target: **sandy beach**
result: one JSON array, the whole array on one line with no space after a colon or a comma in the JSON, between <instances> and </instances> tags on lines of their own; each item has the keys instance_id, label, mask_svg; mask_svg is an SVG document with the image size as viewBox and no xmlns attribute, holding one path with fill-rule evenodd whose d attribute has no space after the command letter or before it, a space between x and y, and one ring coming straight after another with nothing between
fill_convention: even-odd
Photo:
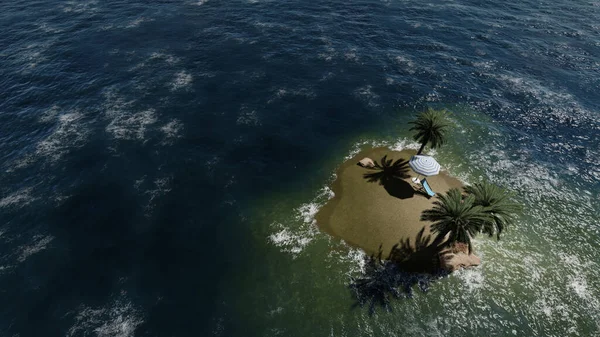
<instances>
[{"instance_id":1,"label":"sandy beach","mask_svg":"<svg viewBox=\"0 0 600 337\"><path fill-rule=\"evenodd\" d=\"M418 175L408 167L406 178L388 180L383 184L381 180L369 181L368 175L378 171L356 165L363 158L368 157L380 163L383 156L394 160L403 159L407 161L417 152L413 150L393 151L387 148L373 148L361 152L341 165L337 171L337 178L332 186L335 196L316 215L317 224L322 230L345 241L350 245L361 248L368 254L378 254L381 250L383 258L387 258L394 245L407 240L413 245L420 231L424 240L429 234L429 223L420 221L421 212L431 207L436 198L429 198L423 193L418 191L419 187L410 180ZM451 188L464 186L459 180L442 171L439 175L426 178L435 193L444 193Z\"/></svg>"}]
</instances>

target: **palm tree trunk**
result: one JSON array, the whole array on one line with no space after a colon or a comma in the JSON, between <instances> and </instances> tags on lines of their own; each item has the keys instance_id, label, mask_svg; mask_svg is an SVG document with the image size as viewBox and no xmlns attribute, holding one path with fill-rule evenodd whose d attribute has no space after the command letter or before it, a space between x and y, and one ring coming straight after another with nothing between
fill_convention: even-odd
<instances>
[{"instance_id":1,"label":"palm tree trunk","mask_svg":"<svg viewBox=\"0 0 600 337\"><path fill-rule=\"evenodd\" d=\"M417 155L420 155L424 149L429 140L427 138L422 144L420 148L417 153Z\"/></svg>"}]
</instances>

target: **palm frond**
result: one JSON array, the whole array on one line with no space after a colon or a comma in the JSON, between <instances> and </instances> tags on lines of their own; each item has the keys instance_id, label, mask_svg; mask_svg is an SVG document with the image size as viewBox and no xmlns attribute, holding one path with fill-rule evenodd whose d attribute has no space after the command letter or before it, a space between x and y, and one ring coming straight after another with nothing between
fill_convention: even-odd
<instances>
[{"instance_id":1,"label":"palm frond","mask_svg":"<svg viewBox=\"0 0 600 337\"><path fill-rule=\"evenodd\" d=\"M512 200L513 194L498 186L487 182L480 182L464 188L465 192L474 197L474 205L481 206L484 212L490 216L490 221L484 225L482 231L491 236L496 235L497 239L500 240L500 234L508 227L513 225L516 220L517 214L522 211L522 206Z\"/></svg>"},{"instance_id":2,"label":"palm frond","mask_svg":"<svg viewBox=\"0 0 600 337\"><path fill-rule=\"evenodd\" d=\"M449 235L447 243L461 242L467 244L471 253L472 247L471 239L484 228L485 224L492 220L490 215L485 212L483 207L478 205L474 205L475 199L472 195L463 196L459 190L455 188L450 190L445 194L438 195L438 199L433 203L433 208L423 211L421 215L421 220L432 222L431 228L432 232L436 234L438 239L442 239Z\"/></svg>"},{"instance_id":3,"label":"palm frond","mask_svg":"<svg viewBox=\"0 0 600 337\"><path fill-rule=\"evenodd\" d=\"M420 113L415 120L408 123L414 125L408 130L416 132L413 137L414 140L419 142L422 144L430 143L432 148L437 148L445 143L445 137L447 129L451 124L448 118L448 112L445 110L434 110L430 108L428 110Z\"/></svg>"}]
</instances>

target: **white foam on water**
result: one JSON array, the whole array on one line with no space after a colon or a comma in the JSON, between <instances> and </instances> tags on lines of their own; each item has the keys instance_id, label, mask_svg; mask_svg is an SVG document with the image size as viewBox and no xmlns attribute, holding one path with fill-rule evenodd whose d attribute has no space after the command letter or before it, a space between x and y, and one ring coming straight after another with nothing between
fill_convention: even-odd
<instances>
[{"instance_id":1,"label":"white foam on water","mask_svg":"<svg viewBox=\"0 0 600 337\"><path fill-rule=\"evenodd\" d=\"M397 151L399 152L407 149L418 150L422 144L420 144L407 138L401 138L393 141L381 140L365 140L359 141L353 144L350 151L344 158L344 160L348 160L352 158L362 151L365 147L386 147L393 151ZM436 150L429 150L424 151L424 153L431 156L435 156L437 154Z\"/></svg>"},{"instance_id":2,"label":"white foam on water","mask_svg":"<svg viewBox=\"0 0 600 337\"><path fill-rule=\"evenodd\" d=\"M325 44L323 47L325 50L325 52L322 52L317 55L319 59L326 60L324 61L330 62L337 56L337 52L335 48L334 49L333 44L331 41L328 37L320 37L319 40L320 40Z\"/></svg>"},{"instance_id":3,"label":"white foam on water","mask_svg":"<svg viewBox=\"0 0 600 337\"><path fill-rule=\"evenodd\" d=\"M33 255L47 248L48 244L54 240L54 237L50 236L37 235L33 237L32 242L19 248L19 255L17 259L20 262L24 262L28 258Z\"/></svg>"},{"instance_id":4,"label":"white foam on water","mask_svg":"<svg viewBox=\"0 0 600 337\"><path fill-rule=\"evenodd\" d=\"M52 46L51 42L37 43L38 42L29 44L23 48L18 51L18 58L13 61L20 65L24 65L21 68L22 72L28 73L34 70L39 64L44 62L48 60L46 56L47 52Z\"/></svg>"},{"instance_id":5,"label":"white foam on water","mask_svg":"<svg viewBox=\"0 0 600 337\"><path fill-rule=\"evenodd\" d=\"M54 34L59 33L64 31L64 30L50 25L47 23L39 23L37 24L36 24L40 30L46 33L50 33Z\"/></svg>"},{"instance_id":6,"label":"white foam on water","mask_svg":"<svg viewBox=\"0 0 600 337\"><path fill-rule=\"evenodd\" d=\"M461 280L464 286L463 288L468 290L469 292L473 292L482 289L485 280L482 268L478 267L476 268L462 269L453 273L457 278Z\"/></svg>"},{"instance_id":7,"label":"white foam on water","mask_svg":"<svg viewBox=\"0 0 600 337\"><path fill-rule=\"evenodd\" d=\"M115 139L134 140L145 140L145 134L149 126L153 125L157 120L155 109L149 109L147 110L135 113L129 112L124 112L121 114L115 114L110 124L106 127L106 131L111 134Z\"/></svg>"},{"instance_id":8,"label":"white foam on water","mask_svg":"<svg viewBox=\"0 0 600 337\"><path fill-rule=\"evenodd\" d=\"M539 102L534 108L530 108L527 114L520 115L529 123L535 124L539 122L547 120L572 127L576 127L585 124L600 128L600 115L593 111L589 111L580 105L576 97L571 94L558 89L554 89L549 87L544 83L536 79L528 77L522 77L521 74L516 74L509 72L490 75L504 85L504 89L512 93L523 94L532 97ZM505 109L513 109L515 104L508 101L499 101L505 104ZM519 123L522 121L515 121Z\"/></svg>"},{"instance_id":9,"label":"white foam on water","mask_svg":"<svg viewBox=\"0 0 600 337\"><path fill-rule=\"evenodd\" d=\"M61 108L57 105L53 105L52 107L44 111L41 115L39 119L40 122L45 123L51 122L55 121L58 117L61 111Z\"/></svg>"},{"instance_id":10,"label":"white foam on water","mask_svg":"<svg viewBox=\"0 0 600 337\"><path fill-rule=\"evenodd\" d=\"M160 178L156 178L153 182L153 188L145 191L144 194L148 195L149 199L147 204L145 208L149 213L145 214L149 216L156 203L157 199L163 196L171 191L172 189L171 187L172 177L164 177Z\"/></svg>"},{"instance_id":11,"label":"white foam on water","mask_svg":"<svg viewBox=\"0 0 600 337\"><path fill-rule=\"evenodd\" d=\"M140 190L140 188L145 181L146 177L146 175L145 175L139 179L135 180L134 184L134 188L137 190Z\"/></svg>"},{"instance_id":12,"label":"white foam on water","mask_svg":"<svg viewBox=\"0 0 600 337\"><path fill-rule=\"evenodd\" d=\"M315 216L319 210L327 201L333 197L333 193L327 185L321 189L318 194L312 202L303 204L294 210L295 215L286 223L276 222L271 224L273 233L268 236L268 241L278 247L284 252L290 253L294 259L298 257L320 232L316 225Z\"/></svg>"},{"instance_id":13,"label":"white foam on water","mask_svg":"<svg viewBox=\"0 0 600 337\"><path fill-rule=\"evenodd\" d=\"M58 116L57 127L49 136L37 145L36 154L38 156L44 157L53 162L60 160L65 155L69 153L74 148L82 147L86 142L89 131L85 126L83 119L84 119L84 115L81 112L75 111L67 113Z\"/></svg>"},{"instance_id":14,"label":"white foam on water","mask_svg":"<svg viewBox=\"0 0 600 337\"><path fill-rule=\"evenodd\" d=\"M356 53L356 51L354 48L352 51L344 53L344 59L348 61L358 62L359 58Z\"/></svg>"},{"instance_id":15,"label":"white foam on water","mask_svg":"<svg viewBox=\"0 0 600 337\"><path fill-rule=\"evenodd\" d=\"M124 292L119 297L119 298L109 303L103 307L91 307L83 305L78 311L74 318L74 323L67 332L67 336L78 336L117 337L133 337L138 326L144 322L142 314L138 308L136 308L126 297Z\"/></svg>"},{"instance_id":16,"label":"white foam on water","mask_svg":"<svg viewBox=\"0 0 600 337\"><path fill-rule=\"evenodd\" d=\"M295 96L302 97L309 99L313 99L317 97L315 93L311 88L301 87L298 88L292 88L294 89L286 88L279 88L272 90L274 93L268 101L269 105L270 104L285 97L291 97Z\"/></svg>"},{"instance_id":17,"label":"white foam on water","mask_svg":"<svg viewBox=\"0 0 600 337\"><path fill-rule=\"evenodd\" d=\"M173 65L179 62L179 58L176 57L172 55L161 52L154 52L150 55L149 60L162 60L171 65Z\"/></svg>"},{"instance_id":18,"label":"white foam on water","mask_svg":"<svg viewBox=\"0 0 600 337\"><path fill-rule=\"evenodd\" d=\"M175 74L175 77L171 83L169 84L171 91L186 90L190 90L193 79L192 75L187 72L182 70Z\"/></svg>"},{"instance_id":19,"label":"white foam on water","mask_svg":"<svg viewBox=\"0 0 600 337\"><path fill-rule=\"evenodd\" d=\"M145 22L151 22L155 20L153 19L147 18L142 16L142 17L137 18L126 25L125 28L136 28L140 26L140 24L144 23Z\"/></svg>"},{"instance_id":20,"label":"white foam on water","mask_svg":"<svg viewBox=\"0 0 600 337\"><path fill-rule=\"evenodd\" d=\"M174 140L181 138L181 132L183 129L183 124L178 119L173 119L159 129L163 132L164 136L163 144L167 144L169 145L173 144Z\"/></svg>"},{"instance_id":21,"label":"white foam on water","mask_svg":"<svg viewBox=\"0 0 600 337\"><path fill-rule=\"evenodd\" d=\"M278 315L284 312L284 308L282 307L278 307L269 311L268 310L268 315L272 317L276 315Z\"/></svg>"},{"instance_id":22,"label":"white foam on water","mask_svg":"<svg viewBox=\"0 0 600 337\"><path fill-rule=\"evenodd\" d=\"M244 125L257 126L262 124L257 114L257 110L252 110L246 106L242 106L238 115L236 122L237 125Z\"/></svg>"},{"instance_id":23,"label":"white foam on water","mask_svg":"<svg viewBox=\"0 0 600 337\"><path fill-rule=\"evenodd\" d=\"M98 2L97 0L85 1L80 1L70 0L63 3L61 7L62 7L63 12L68 13L74 13L78 14L83 13L92 13L98 10L97 6Z\"/></svg>"},{"instance_id":24,"label":"white foam on water","mask_svg":"<svg viewBox=\"0 0 600 337\"><path fill-rule=\"evenodd\" d=\"M370 85L365 85L354 90L354 96L366 103L370 107L377 107L379 106L379 102L380 96L374 92L373 93L372 86Z\"/></svg>"},{"instance_id":25,"label":"white foam on water","mask_svg":"<svg viewBox=\"0 0 600 337\"><path fill-rule=\"evenodd\" d=\"M7 196L0 199L0 208L16 207L20 208L25 206L37 199L32 196L32 188L28 187L12 193Z\"/></svg>"},{"instance_id":26,"label":"white foam on water","mask_svg":"<svg viewBox=\"0 0 600 337\"><path fill-rule=\"evenodd\" d=\"M409 73L409 74L413 74L416 72L417 66L415 62L411 59L409 57L402 55L401 55L394 57L394 59L395 63L402 67L402 69Z\"/></svg>"},{"instance_id":27,"label":"white foam on water","mask_svg":"<svg viewBox=\"0 0 600 337\"><path fill-rule=\"evenodd\" d=\"M154 62L159 61L165 62L167 65L172 66L178 63L180 59L172 55L166 53L160 52L152 52L145 60L137 64L128 70L131 71L135 71L145 67L150 63Z\"/></svg>"},{"instance_id":28,"label":"white foam on water","mask_svg":"<svg viewBox=\"0 0 600 337\"><path fill-rule=\"evenodd\" d=\"M336 265L340 264L344 265L344 273L347 278L362 274L364 273L368 256L362 249L349 246L345 241L341 240L340 242L334 244L341 246L341 249L331 249L328 254L329 265ZM333 238L329 237L330 241L330 245L334 245Z\"/></svg>"},{"instance_id":29,"label":"white foam on water","mask_svg":"<svg viewBox=\"0 0 600 337\"><path fill-rule=\"evenodd\" d=\"M297 257L313 239L314 235L314 231L308 230L300 234L291 230L281 223L272 223L271 228L276 231L268 237L269 241L278 247L280 247L282 251L292 254L293 258Z\"/></svg>"}]
</instances>

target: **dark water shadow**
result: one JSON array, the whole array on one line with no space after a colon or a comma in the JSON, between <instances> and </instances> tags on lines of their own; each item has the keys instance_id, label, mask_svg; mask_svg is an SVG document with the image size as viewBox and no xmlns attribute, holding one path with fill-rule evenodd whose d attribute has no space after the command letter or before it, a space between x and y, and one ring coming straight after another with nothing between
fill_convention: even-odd
<instances>
[{"instance_id":1,"label":"dark water shadow","mask_svg":"<svg viewBox=\"0 0 600 337\"><path fill-rule=\"evenodd\" d=\"M387 154L381 158L380 162L374 161L375 166L371 168L367 167L367 169L375 171L363 175L364 179L371 183L377 183L385 188L388 194L399 199L404 199L413 197L415 193L414 189L410 184L403 180L410 177L408 173L409 170L408 161L402 158L395 161L387 158Z\"/></svg>"},{"instance_id":2,"label":"dark water shadow","mask_svg":"<svg viewBox=\"0 0 600 337\"><path fill-rule=\"evenodd\" d=\"M370 316L374 314L377 308L381 307L387 311L392 311L391 301L394 299L411 298L414 293L415 285L421 292L426 292L433 282L448 275L448 272L440 268L437 256L440 248L439 241L430 242L430 235L424 236L424 227L416 236L414 245L410 245L410 239L402 240L392 248L387 258L383 258L383 253L380 246L379 253L366 258L364 272L358 277L353 277L349 286L356 300L352 307L368 307Z\"/></svg>"}]
</instances>

